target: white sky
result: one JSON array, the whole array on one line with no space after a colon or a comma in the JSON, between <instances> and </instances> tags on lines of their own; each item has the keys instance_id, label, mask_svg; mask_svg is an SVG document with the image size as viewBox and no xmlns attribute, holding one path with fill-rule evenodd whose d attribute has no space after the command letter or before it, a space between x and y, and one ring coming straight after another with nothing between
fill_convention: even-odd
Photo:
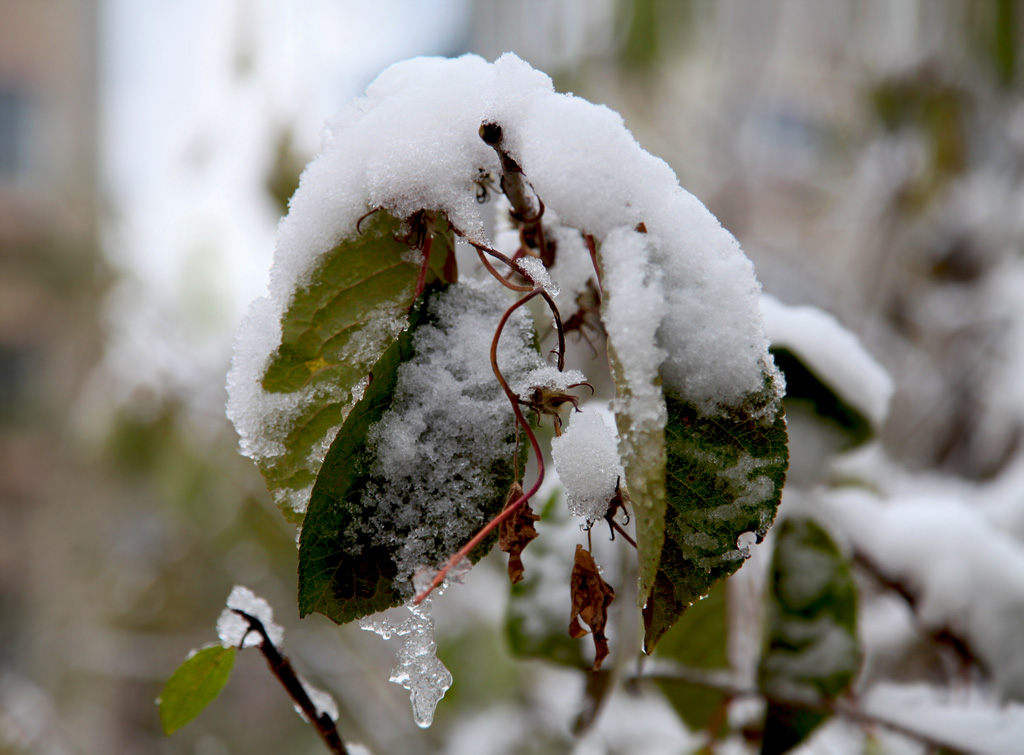
<instances>
[{"instance_id":1,"label":"white sky","mask_svg":"<svg viewBox=\"0 0 1024 755\"><path fill-rule=\"evenodd\" d=\"M223 380L235 327L247 303L265 288L278 214L263 186L279 130L291 128L301 151L316 152L321 125L391 62L421 54L458 54L467 34L467 6L465 0L382 0L372 3L343 0L179 0L173 4L116 0L103 0L101 15L101 171L110 217L104 236L108 253L125 278L108 302L109 366L126 387L145 385L215 406L223 406Z\"/></svg>"}]
</instances>

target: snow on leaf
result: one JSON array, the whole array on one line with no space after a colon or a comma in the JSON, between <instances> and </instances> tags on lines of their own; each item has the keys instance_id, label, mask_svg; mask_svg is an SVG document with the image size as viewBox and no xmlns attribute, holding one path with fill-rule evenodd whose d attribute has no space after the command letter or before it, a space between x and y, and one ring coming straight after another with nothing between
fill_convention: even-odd
<instances>
[{"instance_id":1,"label":"snow on leaf","mask_svg":"<svg viewBox=\"0 0 1024 755\"><path fill-rule=\"evenodd\" d=\"M287 299L257 299L241 329L228 379L229 392L228 413L240 435L242 450L257 463L275 500L290 519L299 522L307 507L310 491L336 432L359 399L372 365L406 327L421 267L420 260L412 255L402 221L380 210L347 230L343 238L320 257L308 280L287 293ZM454 240L443 215L435 216L427 281L451 281Z\"/></svg>"},{"instance_id":2,"label":"snow on leaf","mask_svg":"<svg viewBox=\"0 0 1024 755\"><path fill-rule=\"evenodd\" d=\"M574 565L570 579L571 597L571 612L569 628L569 635L575 639L582 637L587 633L580 624L580 619L590 627L595 647L594 671L598 671L609 652L608 641L604 632L607 621L607 610L615 595L614 589L604 581L592 556L583 546L578 544L576 548Z\"/></svg>"},{"instance_id":3,"label":"snow on leaf","mask_svg":"<svg viewBox=\"0 0 1024 755\"><path fill-rule=\"evenodd\" d=\"M860 663L856 631L857 595L850 566L825 530L808 518L786 519L779 529L770 578L770 602L766 650L760 662L759 683L769 702L765 735L765 751L784 752L796 746L828 717L820 708L842 693L852 682Z\"/></svg>"},{"instance_id":4,"label":"snow on leaf","mask_svg":"<svg viewBox=\"0 0 1024 755\"><path fill-rule=\"evenodd\" d=\"M409 327L383 354L372 369L373 378L362 397L349 414L328 453L313 491L300 538L298 581L298 598L300 617L317 611L341 623L400 604L403 600L393 582L398 571L387 548L372 542L367 530L351 527L371 514L362 507L361 492L368 481L371 458L366 446L366 437L372 424L379 420L391 403L399 366L412 356L412 335L420 319L422 308L415 308ZM351 533L348 543L341 539L342 532Z\"/></svg>"},{"instance_id":5,"label":"snow on leaf","mask_svg":"<svg viewBox=\"0 0 1024 755\"><path fill-rule=\"evenodd\" d=\"M786 306L769 295L762 295L766 331L771 339L775 362L786 378L786 404L791 407L794 401L803 401L812 406L815 416L837 423L846 437L846 447L858 446L878 434L886 416L893 391L892 379L864 348L857 338L828 313L809 306L794 307Z\"/></svg>"},{"instance_id":6,"label":"snow on leaf","mask_svg":"<svg viewBox=\"0 0 1024 755\"><path fill-rule=\"evenodd\" d=\"M196 717L219 693L229 678L237 651L235 647L216 645L201 650L193 655L178 668L165 685L159 701L159 711L164 732L169 735L176 731Z\"/></svg>"},{"instance_id":7,"label":"snow on leaf","mask_svg":"<svg viewBox=\"0 0 1024 755\"><path fill-rule=\"evenodd\" d=\"M739 535L752 531L762 538L774 519L785 477L788 457L784 416L779 415L770 425L755 419L757 402L752 400L753 411L716 417L703 417L694 406L678 399L671 392L667 394L668 422L665 432L667 464L666 481L666 508L664 544L655 562L657 572L651 594L644 608L645 648L650 653L662 636L692 603L708 593L715 584L740 568L747 554L738 545ZM641 553L641 574L645 555Z\"/></svg>"},{"instance_id":8,"label":"snow on leaf","mask_svg":"<svg viewBox=\"0 0 1024 755\"><path fill-rule=\"evenodd\" d=\"M332 446L316 484L300 541L299 613L320 612L341 623L393 606L411 597L413 573L444 561L500 510L514 476L511 408L491 369L489 358L491 335L508 302L498 285L461 283L430 296L422 313L414 312L414 324L374 368L374 379ZM524 311L507 324L497 356L507 374L517 375L535 368L541 358L531 343L532 328ZM497 538L496 532L469 555L473 562L484 556Z\"/></svg>"},{"instance_id":9,"label":"snow on leaf","mask_svg":"<svg viewBox=\"0 0 1024 755\"><path fill-rule=\"evenodd\" d=\"M582 411L573 417L566 431L560 436L553 439L551 445L551 456L560 481L565 486L567 502L570 512L575 516L583 517L591 523L604 517L617 491L623 472L619 459L616 437L599 412L593 409Z\"/></svg>"}]
</instances>

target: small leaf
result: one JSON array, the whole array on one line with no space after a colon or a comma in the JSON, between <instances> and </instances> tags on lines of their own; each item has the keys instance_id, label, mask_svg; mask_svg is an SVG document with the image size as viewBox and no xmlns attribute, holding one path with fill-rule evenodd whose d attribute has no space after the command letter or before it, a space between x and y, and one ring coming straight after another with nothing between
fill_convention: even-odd
<instances>
[{"instance_id":1,"label":"small leaf","mask_svg":"<svg viewBox=\"0 0 1024 755\"><path fill-rule=\"evenodd\" d=\"M587 633L580 624L580 618L588 625L593 636L595 647L594 671L598 671L609 652L608 642L604 632L607 621L608 607L615 596L614 589L604 581L592 556L582 545L576 544L575 561L570 581L572 606L568 634L574 639L579 639Z\"/></svg>"},{"instance_id":2,"label":"small leaf","mask_svg":"<svg viewBox=\"0 0 1024 755\"><path fill-rule=\"evenodd\" d=\"M180 666L169 679L164 688L159 703L159 710L164 732L170 735L192 720L218 695L230 676L237 649L216 645L199 651Z\"/></svg>"},{"instance_id":3,"label":"small leaf","mask_svg":"<svg viewBox=\"0 0 1024 755\"><path fill-rule=\"evenodd\" d=\"M541 519L531 509L527 501L499 525L499 536L498 543L501 550L509 554L508 571L510 580L512 584L519 582L523 577L524 570L521 556L523 549L538 535L533 523ZM524 491L520 483L516 482L510 490L506 500L505 508L523 496Z\"/></svg>"},{"instance_id":4,"label":"small leaf","mask_svg":"<svg viewBox=\"0 0 1024 755\"><path fill-rule=\"evenodd\" d=\"M767 648L760 662L759 683L769 703L762 753L784 753L798 745L828 718L827 705L847 689L855 677L860 660L856 636L857 594L850 567L826 531L809 518L790 518L779 529L770 581L770 613L767 628Z\"/></svg>"},{"instance_id":5,"label":"small leaf","mask_svg":"<svg viewBox=\"0 0 1024 755\"><path fill-rule=\"evenodd\" d=\"M644 608L646 652L651 652L658 641L692 603L708 593L717 582L735 572L743 564L746 555L737 542L740 535L751 531L761 539L773 521L780 498L788 461L785 420L781 413L768 425L741 411L714 417L701 416L694 407L667 394L668 423L665 430L667 463L666 480L667 507L664 543L657 561L657 573L653 590Z\"/></svg>"}]
</instances>

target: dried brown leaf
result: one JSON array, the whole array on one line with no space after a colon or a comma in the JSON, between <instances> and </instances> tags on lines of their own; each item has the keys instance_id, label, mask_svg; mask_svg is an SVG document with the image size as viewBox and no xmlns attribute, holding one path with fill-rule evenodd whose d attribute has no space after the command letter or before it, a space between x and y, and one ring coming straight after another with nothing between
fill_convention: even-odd
<instances>
[{"instance_id":1,"label":"dried brown leaf","mask_svg":"<svg viewBox=\"0 0 1024 755\"><path fill-rule=\"evenodd\" d=\"M580 623L580 619L590 627L595 646L594 671L598 670L609 651L608 642L604 632L607 621L608 607L615 596L614 589L604 581L592 556L583 546L578 544L576 549L574 565L571 576L571 596L572 605L569 629L570 636L577 639L587 634Z\"/></svg>"},{"instance_id":2,"label":"dried brown leaf","mask_svg":"<svg viewBox=\"0 0 1024 755\"><path fill-rule=\"evenodd\" d=\"M524 569L521 556L523 550L537 535L534 524L540 517L533 512L527 500L519 508L499 525L499 546L501 550L509 554L508 571L511 583L515 584L523 578ZM524 490L518 482L512 486L507 497L505 507L507 509L513 503L524 495Z\"/></svg>"}]
</instances>

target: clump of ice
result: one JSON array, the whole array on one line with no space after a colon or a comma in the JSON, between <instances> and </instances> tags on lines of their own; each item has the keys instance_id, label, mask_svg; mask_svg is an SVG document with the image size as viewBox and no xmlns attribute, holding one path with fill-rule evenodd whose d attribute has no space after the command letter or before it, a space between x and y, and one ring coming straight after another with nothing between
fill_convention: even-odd
<instances>
[{"instance_id":1,"label":"clump of ice","mask_svg":"<svg viewBox=\"0 0 1024 755\"><path fill-rule=\"evenodd\" d=\"M411 616L397 625L387 619L374 620L365 618L360 621L360 628L374 632L386 640L393 636L404 637L404 643L398 654L398 664L392 671L390 680L409 690L414 719L418 726L425 728L431 725L437 704L454 681L449 671L436 656L435 622L430 613L432 597L428 598L418 605L406 604Z\"/></svg>"},{"instance_id":2,"label":"clump of ice","mask_svg":"<svg viewBox=\"0 0 1024 755\"><path fill-rule=\"evenodd\" d=\"M623 474L618 452L616 435L598 411L585 410L573 416L565 432L552 440L551 452L556 472L566 491L568 507L573 515L582 517L592 522L604 517Z\"/></svg>"},{"instance_id":3,"label":"clump of ice","mask_svg":"<svg viewBox=\"0 0 1024 755\"><path fill-rule=\"evenodd\" d=\"M263 625L271 642L278 648L283 641L284 629L273 621L273 608L266 600L258 596L246 586L235 585L226 602L227 607L220 615L217 622L217 633L224 647L255 647L261 645L262 637L251 630L247 620L230 609L240 610L259 620Z\"/></svg>"}]
</instances>

